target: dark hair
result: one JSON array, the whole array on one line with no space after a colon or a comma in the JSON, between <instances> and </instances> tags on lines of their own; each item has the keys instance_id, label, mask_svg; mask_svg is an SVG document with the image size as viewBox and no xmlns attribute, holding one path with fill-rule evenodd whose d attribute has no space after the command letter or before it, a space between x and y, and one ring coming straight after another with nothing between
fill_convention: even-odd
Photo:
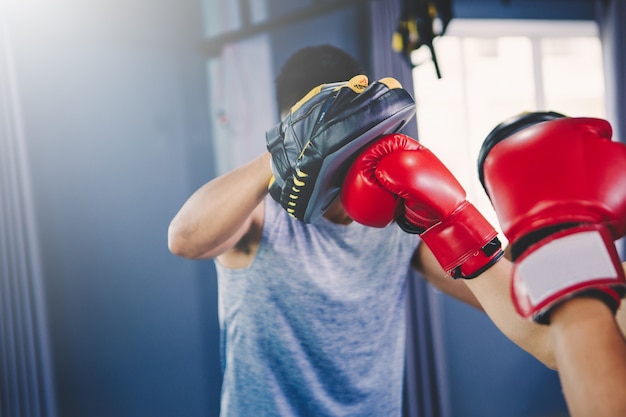
<instances>
[{"instance_id":1,"label":"dark hair","mask_svg":"<svg viewBox=\"0 0 626 417\"><path fill-rule=\"evenodd\" d=\"M276 85L276 97L279 111L282 112L288 109L313 88L320 84L344 81L348 80L354 76L362 74L367 75L365 69L361 63L345 51L337 47L327 44L322 45L305 47L297 51L289 57L283 65L275 81Z\"/></svg>"}]
</instances>

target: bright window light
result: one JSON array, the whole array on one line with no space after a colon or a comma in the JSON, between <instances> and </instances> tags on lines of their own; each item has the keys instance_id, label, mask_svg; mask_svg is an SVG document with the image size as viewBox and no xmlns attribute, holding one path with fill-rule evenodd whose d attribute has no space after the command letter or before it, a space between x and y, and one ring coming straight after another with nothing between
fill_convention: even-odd
<instances>
[{"instance_id":1,"label":"bright window light","mask_svg":"<svg viewBox=\"0 0 626 417\"><path fill-rule=\"evenodd\" d=\"M417 121L420 142L433 151L452 172L467 191L468 199L498 228L497 218L478 179L476 162L481 144L489 132L500 122L523 111L553 110L571 116L584 116L606 118L601 46L595 24L591 22L574 22L475 20L456 19L451 22L445 35L435 40L435 49L443 78L438 79L425 47L413 52L415 97L417 105Z\"/></svg>"}]
</instances>

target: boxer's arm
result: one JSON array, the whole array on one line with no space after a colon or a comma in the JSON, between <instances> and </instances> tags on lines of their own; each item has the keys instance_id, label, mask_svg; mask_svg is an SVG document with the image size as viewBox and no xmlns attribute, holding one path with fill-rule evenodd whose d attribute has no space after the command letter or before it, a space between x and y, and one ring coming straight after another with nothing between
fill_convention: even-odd
<instances>
[{"instance_id":1,"label":"boxer's arm","mask_svg":"<svg viewBox=\"0 0 626 417\"><path fill-rule=\"evenodd\" d=\"M428 246L422 243L419 245L412 259L412 267L424 278L437 289L446 294L479 310L484 311L480 303L476 297L466 285L465 280L459 279L452 279L443 269Z\"/></svg>"},{"instance_id":2,"label":"boxer's arm","mask_svg":"<svg viewBox=\"0 0 626 417\"><path fill-rule=\"evenodd\" d=\"M513 306L510 293L510 277L513 265L503 257L496 264L476 278L465 280L455 280L445 273L426 245L420 244L413 260L413 267L417 269L427 281L445 293L485 312L502 333L519 346L551 369L556 368L551 342L547 328L519 316Z\"/></svg>"},{"instance_id":3,"label":"boxer's arm","mask_svg":"<svg viewBox=\"0 0 626 417\"><path fill-rule=\"evenodd\" d=\"M567 301L556 307L550 314L550 327L560 379L571 417L587 416L602 417L626 415L626 397L623 392L626 385L626 342L618 326L611 310L600 300L586 297L579 297Z\"/></svg>"},{"instance_id":4,"label":"boxer's arm","mask_svg":"<svg viewBox=\"0 0 626 417\"><path fill-rule=\"evenodd\" d=\"M218 256L234 246L251 228L253 224L261 225L263 220L263 200L268 192L268 184L272 175L270 167L270 154L265 152L254 160L228 173L218 177L203 185L186 201L170 223L168 231L168 245L171 252L176 255L191 259L200 259Z\"/></svg>"},{"instance_id":5,"label":"boxer's arm","mask_svg":"<svg viewBox=\"0 0 626 417\"><path fill-rule=\"evenodd\" d=\"M453 280L442 269L426 245L420 245L413 258L413 266L429 282L444 293L481 310L486 311L490 318L505 335L523 349L534 356L548 367L553 369L557 369L557 362L554 355L553 340L550 335L549 328L521 318L515 310L511 302L510 293L510 274L512 265L506 260L500 260L497 265L480 276L471 280ZM617 312L615 319L622 335L626 335L626 308L623 304ZM626 261L622 265L626 272Z\"/></svg>"},{"instance_id":6,"label":"boxer's arm","mask_svg":"<svg viewBox=\"0 0 626 417\"><path fill-rule=\"evenodd\" d=\"M556 369L553 347L551 341L548 326L544 326L530 320L525 319L518 314L512 302L510 277L512 273L513 263L502 257L494 266L475 279L464 281L479 301L487 314L501 332L520 347L532 355L549 368Z\"/></svg>"}]
</instances>

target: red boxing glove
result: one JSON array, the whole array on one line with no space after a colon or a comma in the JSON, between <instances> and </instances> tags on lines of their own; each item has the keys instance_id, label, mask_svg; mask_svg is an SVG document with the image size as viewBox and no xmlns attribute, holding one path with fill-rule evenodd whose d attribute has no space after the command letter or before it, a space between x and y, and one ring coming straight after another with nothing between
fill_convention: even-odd
<instances>
[{"instance_id":1,"label":"red boxing glove","mask_svg":"<svg viewBox=\"0 0 626 417\"><path fill-rule=\"evenodd\" d=\"M603 300L615 312L626 290L626 282L614 241L626 234L626 145L611 141L612 129L606 120L587 118L568 118L557 113L531 113L514 118L496 127L484 142L479 161L479 173L504 231L510 241L515 265L512 283L512 293L515 306L521 316L543 323L548 323L550 309L571 297L583 295L594 296Z\"/></svg>"},{"instance_id":2,"label":"red boxing glove","mask_svg":"<svg viewBox=\"0 0 626 417\"><path fill-rule=\"evenodd\" d=\"M474 278L496 262L503 255L496 231L466 198L465 191L452 174L433 153L410 137L400 134L390 134L382 137L362 151L351 166L345 178L341 193L342 202L349 216L359 223L374 227L384 227L395 220L402 229L410 233L418 233L447 273L456 278Z\"/></svg>"}]
</instances>

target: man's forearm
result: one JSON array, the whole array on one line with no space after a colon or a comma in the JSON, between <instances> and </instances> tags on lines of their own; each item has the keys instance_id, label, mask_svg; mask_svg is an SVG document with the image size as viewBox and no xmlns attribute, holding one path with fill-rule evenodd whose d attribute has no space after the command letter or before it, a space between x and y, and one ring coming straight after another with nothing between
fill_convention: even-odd
<instances>
[{"instance_id":1,"label":"man's forearm","mask_svg":"<svg viewBox=\"0 0 626 417\"><path fill-rule=\"evenodd\" d=\"M564 392L572 417L587 417L622 416L626 415L626 396L624 396L626 384L626 343L610 309L599 300L590 298L576 298L559 305L550 316L550 326L555 355Z\"/></svg>"},{"instance_id":2,"label":"man's forearm","mask_svg":"<svg viewBox=\"0 0 626 417\"><path fill-rule=\"evenodd\" d=\"M548 327L523 318L515 311L510 294L510 279L512 268L511 262L503 258L498 261L495 265L476 278L464 281L479 301L485 311L497 327L510 339L523 349L552 369L556 368Z\"/></svg>"}]
</instances>

